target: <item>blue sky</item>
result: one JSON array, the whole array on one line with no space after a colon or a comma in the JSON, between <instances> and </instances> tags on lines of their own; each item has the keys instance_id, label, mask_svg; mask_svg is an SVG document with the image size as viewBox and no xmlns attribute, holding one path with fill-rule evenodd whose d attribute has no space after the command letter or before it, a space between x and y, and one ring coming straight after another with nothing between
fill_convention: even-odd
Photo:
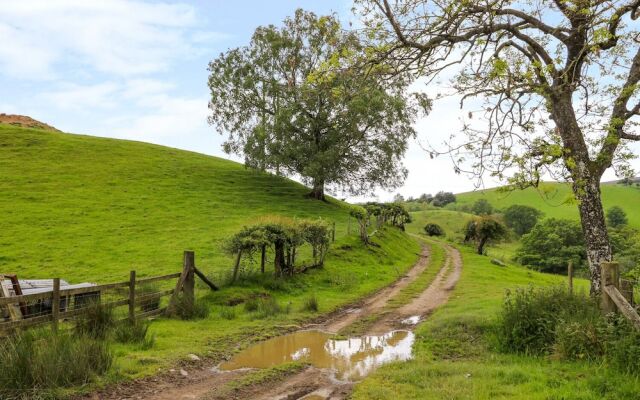
<instances>
[{"instance_id":1,"label":"blue sky","mask_svg":"<svg viewBox=\"0 0 640 400\"><path fill-rule=\"evenodd\" d=\"M208 110L207 63L226 49L247 44L255 28L260 25L277 24L300 7L320 13L337 12L345 23L352 18L350 0L288 1L284 0L170 1L163 2L110 0L95 1L79 0L0 0L0 112L28 115L68 132L145 141L230 158L219 149L224 138L206 123ZM456 192L474 189L473 182L466 177L454 174L451 163L446 157L430 160L419 144L436 143L459 129L457 98L438 102L431 115L417 124L419 138L411 143L405 162L410 171L409 179L397 192L415 196L444 189ZM381 191L376 195L384 201L393 194Z\"/></svg>"}]
</instances>

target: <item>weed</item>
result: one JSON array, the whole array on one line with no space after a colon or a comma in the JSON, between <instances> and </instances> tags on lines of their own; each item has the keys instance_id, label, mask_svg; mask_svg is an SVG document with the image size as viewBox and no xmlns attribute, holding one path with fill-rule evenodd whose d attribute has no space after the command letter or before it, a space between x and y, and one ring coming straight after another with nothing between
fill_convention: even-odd
<instances>
[{"instance_id":1,"label":"weed","mask_svg":"<svg viewBox=\"0 0 640 400\"><path fill-rule=\"evenodd\" d=\"M83 313L77 320L75 328L76 333L89 336L96 339L105 339L110 330L115 326L115 320L112 306L104 305L97 301L92 302L85 308Z\"/></svg>"},{"instance_id":2,"label":"weed","mask_svg":"<svg viewBox=\"0 0 640 400\"><path fill-rule=\"evenodd\" d=\"M138 320L134 324L127 320L116 325L113 333L115 341L122 343L130 343L137 344L141 350L147 350L152 348L155 342L155 335L148 336L148 330L150 325L150 321L142 321Z\"/></svg>"},{"instance_id":3,"label":"weed","mask_svg":"<svg viewBox=\"0 0 640 400\"><path fill-rule=\"evenodd\" d=\"M303 300L302 311L318 312L319 308L319 303L316 295L314 294L313 294Z\"/></svg>"}]
</instances>

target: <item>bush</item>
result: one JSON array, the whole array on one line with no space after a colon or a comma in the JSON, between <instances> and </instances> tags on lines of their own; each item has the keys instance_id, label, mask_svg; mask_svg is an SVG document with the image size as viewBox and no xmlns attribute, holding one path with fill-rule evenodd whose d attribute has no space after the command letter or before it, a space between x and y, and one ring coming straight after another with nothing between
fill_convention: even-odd
<instances>
[{"instance_id":1,"label":"bush","mask_svg":"<svg viewBox=\"0 0 640 400\"><path fill-rule=\"evenodd\" d=\"M607 341L607 324L595 306L592 315L574 316L566 316L567 320L561 320L556 328L556 335L554 349L556 354L562 359L595 361L604 355Z\"/></svg>"},{"instance_id":2,"label":"bush","mask_svg":"<svg viewBox=\"0 0 640 400\"><path fill-rule=\"evenodd\" d=\"M626 225L628 224L627 216L625 212L622 208L617 206L613 206L607 210L606 214L607 222L609 226L614 228Z\"/></svg>"},{"instance_id":3,"label":"bush","mask_svg":"<svg viewBox=\"0 0 640 400\"><path fill-rule=\"evenodd\" d=\"M619 317L618 321L613 321L617 328L612 338L610 338L607 348L606 360L609 364L620 371L631 375L640 376L640 333L631 326L629 322Z\"/></svg>"},{"instance_id":4,"label":"bush","mask_svg":"<svg viewBox=\"0 0 640 400\"><path fill-rule=\"evenodd\" d=\"M507 292L503 306L498 318L497 333L499 348L503 351L536 355L551 353L556 341L556 328L561 321L577 321L592 317L598 310L597 305L583 296L569 294L564 287L555 287L534 289L530 287L526 289L518 289L514 292ZM567 337L571 333L567 331Z\"/></svg>"},{"instance_id":5,"label":"bush","mask_svg":"<svg viewBox=\"0 0 640 400\"><path fill-rule=\"evenodd\" d=\"M102 305L100 302L94 301L85 308L83 314L78 319L75 328L76 333L89 336L96 339L105 339L110 330L115 326L115 320L112 307L107 305Z\"/></svg>"},{"instance_id":6,"label":"bush","mask_svg":"<svg viewBox=\"0 0 640 400\"><path fill-rule=\"evenodd\" d=\"M424 230L427 235L430 236L443 236L445 233L443 229L437 224L433 223L429 223L424 226Z\"/></svg>"},{"instance_id":7,"label":"bush","mask_svg":"<svg viewBox=\"0 0 640 400\"><path fill-rule=\"evenodd\" d=\"M155 342L155 335L148 336L148 330L150 325L150 321L146 321L137 320L134 324L127 320L119 323L115 326L114 333L114 340L120 343L130 343L139 345L140 348L146 350L152 348Z\"/></svg>"},{"instance_id":8,"label":"bush","mask_svg":"<svg viewBox=\"0 0 640 400\"><path fill-rule=\"evenodd\" d=\"M317 312L319 309L319 303L317 298L315 294L313 294L305 299L303 303L302 310L303 311Z\"/></svg>"},{"instance_id":9,"label":"bush","mask_svg":"<svg viewBox=\"0 0 640 400\"><path fill-rule=\"evenodd\" d=\"M0 398L4 399L21 398L31 398L32 393L38 393L45 397L48 390L84 384L90 382L93 377L105 373L110 367L114 358L107 342L94 339L83 335L53 334L47 330L31 330L0 340L0 363L2 370L0 377ZM24 397L19 392L28 393Z\"/></svg>"},{"instance_id":10,"label":"bush","mask_svg":"<svg viewBox=\"0 0 640 400\"><path fill-rule=\"evenodd\" d=\"M207 304L197 299L192 300L183 294L179 294L176 298L171 311L171 316L176 316L183 320L205 319L209 314L209 308Z\"/></svg>"}]
</instances>

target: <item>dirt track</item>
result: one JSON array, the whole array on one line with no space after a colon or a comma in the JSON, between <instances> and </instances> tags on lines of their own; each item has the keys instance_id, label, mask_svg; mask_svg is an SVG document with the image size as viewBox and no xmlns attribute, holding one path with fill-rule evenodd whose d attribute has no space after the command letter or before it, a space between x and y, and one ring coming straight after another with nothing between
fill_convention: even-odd
<instances>
[{"instance_id":1,"label":"dirt track","mask_svg":"<svg viewBox=\"0 0 640 400\"><path fill-rule=\"evenodd\" d=\"M186 378L176 374L159 377L123 387L122 390L96 394L94 399L140 399L163 400L198 399L260 399L264 400L297 399L345 399L351 391L352 383L338 382L333 378L330 371L311 367L282 381L246 387L240 390L230 392L224 389L225 384L247 374L246 370L220 372L213 368L209 367L190 372ZM408 329L401 321L409 317L418 316L420 320L446 302L460 275L462 268L460 253L452 246L444 245L447 259L431 285L409 303L387 313L370 328L367 333L380 333L399 328ZM364 317L381 313L389 301L424 272L428 264L429 253L425 246L418 262L402 277L394 283L362 301L358 304L335 313L323 323L306 326L305 329L313 328L335 333Z\"/></svg>"}]
</instances>

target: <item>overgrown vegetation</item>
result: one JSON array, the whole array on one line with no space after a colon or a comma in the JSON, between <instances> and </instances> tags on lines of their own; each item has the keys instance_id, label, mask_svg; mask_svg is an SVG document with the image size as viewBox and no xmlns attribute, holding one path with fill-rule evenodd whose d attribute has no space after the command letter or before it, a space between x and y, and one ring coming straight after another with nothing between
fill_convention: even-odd
<instances>
[{"instance_id":1,"label":"overgrown vegetation","mask_svg":"<svg viewBox=\"0 0 640 400\"><path fill-rule=\"evenodd\" d=\"M440 226L440 225L433 223L429 223L424 226L424 232L429 236L442 236L446 233L444 231Z\"/></svg>"},{"instance_id":2,"label":"overgrown vegetation","mask_svg":"<svg viewBox=\"0 0 640 400\"><path fill-rule=\"evenodd\" d=\"M7 400L16 399L25 399L55 397L55 389L85 384L90 382L95 376L105 373L112 364L113 356L108 342L83 335L74 335L62 332L54 335L49 330L30 330L0 340L0 363L2 367L0 375L0 397Z\"/></svg>"},{"instance_id":3,"label":"overgrown vegetation","mask_svg":"<svg viewBox=\"0 0 640 400\"><path fill-rule=\"evenodd\" d=\"M208 304L199 298L192 298L182 293L175 297L168 314L183 320L191 320L204 319L209 315L210 309Z\"/></svg>"},{"instance_id":4,"label":"overgrown vegetation","mask_svg":"<svg viewBox=\"0 0 640 400\"><path fill-rule=\"evenodd\" d=\"M583 294L577 295L569 294L565 287L537 288L530 287L526 289L518 289L507 294L497 324L497 345L501 351L520 353L528 355L554 355L562 359L595 361L604 360L624 373L640 376L640 362L635 358L640 352L640 335L623 316L611 315L603 316L597 302Z\"/></svg>"}]
</instances>

